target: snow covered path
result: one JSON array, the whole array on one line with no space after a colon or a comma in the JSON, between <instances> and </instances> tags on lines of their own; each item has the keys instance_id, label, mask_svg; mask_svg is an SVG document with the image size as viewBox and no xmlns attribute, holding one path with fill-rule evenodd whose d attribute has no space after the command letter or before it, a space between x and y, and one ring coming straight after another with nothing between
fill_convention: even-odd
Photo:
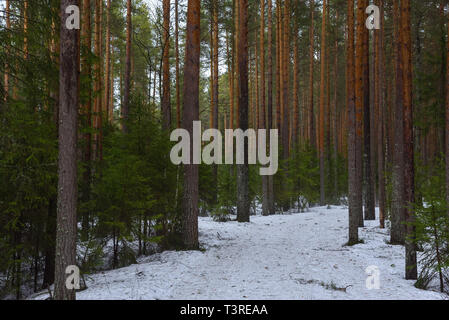
<instances>
[{"instance_id":1,"label":"snow covered path","mask_svg":"<svg viewBox=\"0 0 449 320\"><path fill-rule=\"evenodd\" d=\"M344 247L347 235L347 209L335 206L333 209L315 208L309 213L264 217L251 217L252 223L240 224L236 222L218 223L208 218L200 218L200 241L206 252L166 252L142 259L138 265L92 275L87 284L89 288L76 296L80 299L264 299L444 299L440 293L416 289L411 281L404 280L404 247L386 245L387 232L376 228L379 222L367 222L360 236L366 243L351 247ZM368 290L365 283L367 276L365 269L372 264L380 269L380 290Z\"/></svg>"}]
</instances>

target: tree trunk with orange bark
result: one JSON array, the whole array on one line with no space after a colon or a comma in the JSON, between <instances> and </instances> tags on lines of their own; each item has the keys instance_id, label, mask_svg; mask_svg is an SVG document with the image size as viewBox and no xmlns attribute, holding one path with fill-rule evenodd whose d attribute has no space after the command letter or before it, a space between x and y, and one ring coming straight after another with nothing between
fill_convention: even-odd
<instances>
[{"instance_id":1,"label":"tree trunk with orange bark","mask_svg":"<svg viewBox=\"0 0 449 320\"><path fill-rule=\"evenodd\" d=\"M193 121L199 121L199 91L200 69L200 14L201 9L200 0L189 0L188 4L186 34L186 50L184 68L184 89L182 126L189 132L191 138L193 136ZM198 212L199 190L199 180L198 165L193 163L183 166L184 170L184 185L183 208L182 231L182 240L185 249L199 249L198 236ZM190 153L193 157L193 140L190 140Z\"/></svg>"},{"instance_id":2,"label":"tree trunk with orange bark","mask_svg":"<svg viewBox=\"0 0 449 320\"><path fill-rule=\"evenodd\" d=\"M325 122L325 111L326 97L325 93L326 85L326 44L326 34L327 12L327 0L323 0L322 20L321 41L321 52L320 56L321 64L320 92L319 132L319 151L320 185L320 205L324 206L326 201L325 190Z\"/></svg>"},{"instance_id":3,"label":"tree trunk with orange bark","mask_svg":"<svg viewBox=\"0 0 449 320\"><path fill-rule=\"evenodd\" d=\"M315 38L314 31L314 22L315 4L315 0L310 0L311 20L310 31L310 35L309 58L310 59L309 66L309 109L308 113L309 141L312 147L316 149L316 143L317 139L316 137L314 105L314 68L315 56L314 43L315 45L314 36Z\"/></svg>"}]
</instances>

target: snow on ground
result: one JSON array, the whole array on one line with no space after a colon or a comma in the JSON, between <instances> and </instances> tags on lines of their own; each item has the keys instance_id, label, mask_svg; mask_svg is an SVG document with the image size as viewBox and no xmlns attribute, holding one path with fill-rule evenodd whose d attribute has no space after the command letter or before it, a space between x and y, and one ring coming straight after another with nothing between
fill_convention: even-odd
<instances>
[{"instance_id":1,"label":"snow on ground","mask_svg":"<svg viewBox=\"0 0 449 320\"><path fill-rule=\"evenodd\" d=\"M89 276L87 283L88 289L77 294L77 299L179 299L183 300L206 299L218 300L237 299L274 299L297 300L320 299L446 299L438 292L419 290L413 286L414 281L404 280L404 247L387 245L388 231L377 228L378 221L367 222L360 234L365 243L350 247L344 246L347 239L347 209L342 207L324 208L314 208L308 213L262 217L251 217L251 223L241 224L236 222L218 223L209 218L199 218L200 243L206 250L202 252L165 252L140 259L138 264ZM380 270L380 290L369 290L365 287L368 274L364 273L368 266L377 266Z\"/></svg>"}]
</instances>

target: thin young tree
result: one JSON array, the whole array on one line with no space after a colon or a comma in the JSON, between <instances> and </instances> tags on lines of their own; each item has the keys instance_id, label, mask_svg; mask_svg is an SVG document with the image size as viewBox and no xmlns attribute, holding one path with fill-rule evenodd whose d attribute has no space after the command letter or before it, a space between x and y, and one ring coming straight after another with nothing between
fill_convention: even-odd
<instances>
[{"instance_id":1,"label":"thin young tree","mask_svg":"<svg viewBox=\"0 0 449 320\"><path fill-rule=\"evenodd\" d=\"M182 125L190 134L193 139L193 122L199 120L199 86L200 64L200 0L189 0L188 4L186 34L186 48L184 68L184 88ZM199 245L198 240L198 220L199 180L198 165L192 162L188 165L184 165L184 188L183 207L182 234L183 244L186 249L198 249ZM193 157L193 140L190 140L190 146L191 161Z\"/></svg>"},{"instance_id":2,"label":"thin young tree","mask_svg":"<svg viewBox=\"0 0 449 320\"><path fill-rule=\"evenodd\" d=\"M79 48L79 34L77 29L67 29L66 24L67 15L66 8L70 5L78 5L78 0L61 0L60 50L59 93L60 98L59 115L59 143L58 176L57 227L56 247L55 280L54 299L59 300L76 300L76 294L74 290L69 290L66 285L66 267L76 265L77 210L77 132L78 108L79 98L78 94L79 76L78 52Z\"/></svg>"}]
</instances>

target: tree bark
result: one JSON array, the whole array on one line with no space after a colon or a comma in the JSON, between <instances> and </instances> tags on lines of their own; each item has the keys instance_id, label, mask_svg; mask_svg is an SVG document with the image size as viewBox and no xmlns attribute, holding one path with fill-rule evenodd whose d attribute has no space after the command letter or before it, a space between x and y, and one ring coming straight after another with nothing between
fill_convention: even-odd
<instances>
[{"instance_id":1,"label":"tree bark","mask_svg":"<svg viewBox=\"0 0 449 320\"><path fill-rule=\"evenodd\" d=\"M101 39L101 18L102 14L101 7L102 0L95 0L94 33L94 49L95 55L98 60L94 65L94 94L95 92L94 101L94 109L93 122L94 134L92 156L94 160L100 157L100 146L101 142L100 140L102 104L101 93L102 87L101 78L102 66Z\"/></svg>"},{"instance_id":2,"label":"tree bark","mask_svg":"<svg viewBox=\"0 0 449 320\"><path fill-rule=\"evenodd\" d=\"M162 125L164 130L169 130L171 126L171 113L170 90L170 67L169 63L170 47L170 0L163 0L163 35L164 39L163 50L163 80L162 107Z\"/></svg>"},{"instance_id":3,"label":"tree bark","mask_svg":"<svg viewBox=\"0 0 449 320\"><path fill-rule=\"evenodd\" d=\"M380 24L380 30L378 31L377 50L376 48L377 62L376 69L377 74L377 78L376 78L378 106L377 105L378 115L377 140L378 146L378 162L379 204L379 209L380 227L385 229L385 211L386 201L385 178L385 174L384 170L385 166L385 160L384 129L384 117L385 95L385 82L384 49L384 33L383 29L384 23L384 0L379 0L380 13L381 17Z\"/></svg>"},{"instance_id":4,"label":"tree bark","mask_svg":"<svg viewBox=\"0 0 449 320\"><path fill-rule=\"evenodd\" d=\"M326 184L325 175L325 109L326 97L325 92L326 58L326 34L327 12L327 0L323 0L322 20L321 41L321 52L320 56L321 64L320 92L320 111L319 115L320 121L319 126L319 156L320 178L320 205L324 206L326 201L325 190L325 182Z\"/></svg>"},{"instance_id":5,"label":"tree bark","mask_svg":"<svg viewBox=\"0 0 449 320\"><path fill-rule=\"evenodd\" d=\"M213 118L212 128L218 129L219 107L219 47L219 32L218 9L218 0L214 0L213 3L213 63L213 113L212 112ZM216 164L213 164L212 167L213 181L212 200L212 204L215 205L217 204L218 187L218 169Z\"/></svg>"},{"instance_id":6,"label":"tree bark","mask_svg":"<svg viewBox=\"0 0 449 320\"><path fill-rule=\"evenodd\" d=\"M110 94L113 89L111 85L111 48L110 41L111 43L110 24L110 20L111 0L107 0L106 15L106 35L105 52L106 50L105 57L105 82L104 80L105 85L104 100L103 98L104 104L105 116L108 121L110 120L109 116L110 112Z\"/></svg>"},{"instance_id":7,"label":"tree bark","mask_svg":"<svg viewBox=\"0 0 449 320\"><path fill-rule=\"evenodd\" d=\"M69 30L65 26L67 16L65 9L70 5L78 5L78 0L61 0L60 59L60 67L59 80L60 84L59 133L58 187L57 222L55 277L55 300L76 300L75 290L68 290L65 283L66 273L66 268L71 265L76 265L77 210L77 125L79 97L78 92L79 68L77 59L79 47L78 40L79 34L76 29Z\"/></svg>"},{"instance_id":8,"label":"tree bark","mask_svg":"<svg viewBox=\"0 0 449 320\"><path fill-rule=\"evenodd\" d=\"M266 84L265 79L265 0L260 0L260 8L261 6L260 15L260 112L260 116L259 125L260 129L267 129L266 120L266 107L265 102L266 98L265 91L266 89L265 84ZM262 214L265 216L269 215L269 180L268 176L262 176L262 190L263 194L262 205Z\"/></svg>"},{"instance_id":9,"label":"tree bark","mask_svg":"<svg viewBox=\"0 0 449 320\"><path fill-rule=\"evenodd\" d=\"M239 95L239 120L240 128L245 132L248 128L248 0L239 0L239 36L238 53ZM248 148L248 142L245 138L244 149L244 164L237 165L237 218L238 222L249 222L250 218L249 183Z\"/></svg>"},{"instance_id":10,"label":"tree bark","mask_svg":"<svg viewBox=\"0 0 449 320\"><path fill-rule=\"evenodd\" d=\"M416 245L414 241L415 237L415 227L413 224L415 221L413 206L415 202L414 167L414 143L413 120L412 63L411 25L410 19L410 0L401 0L401 28L403 41L402 54L403 65L404 93L404 161L404 183L405 193L404 197L406 228L407 233L405 246L406 252L406 280L417 280L417 260Z\"/></svg>"},{"instance_id":11,"label":"tree bark","mask_svg":"<svg viewBox=\"0 0 449 320\"><path fill-rule=\"evenodd\" d=\"M356 44L355 75L356 79L355 84L356 105L355 109L356 131L355 149L356 149L356 179L355 187L357 191L355 192L356 198L356 214L359 215L359 227L364 227L363 214L363 208L362 185L363 176L362 151L363 127L364 88L364 71L363 64L365 51L364 53L365 46L363 46L364 34L366 29L365 22L365 11L364 0L358 0L357 5L357 28L356 26L357 34Z\"/></svg>"},{"instance_id":12,"label":"tree bark","mask_svg":"<svg viewBox=\"0 0 449 320\"><path fill-rule=\"evenodd\" d=\"M4 101L7 102L9 94L9 65L7 61L7 59L5 59L5 64L4 69L5 67L4 74L4 85L3 83L5 95L4 96ZM10 14L10 4L9 0L6 0L5 7L5 11L6 29L9 30L11 29ZM8 55L9 51L9 47L10 41L8 38L8 43L6 47L6 52Z\"/></svg>"},{"instance_id":13,"label":"tree bark","mask_svg":"<svg viewBox=\"0 0 449 320\"><path fill-rule=\"evenodd\" d=\"M405 244L405 220L404 195L405 191L404 186L404 138L403 101L404 97L403 93L404 89L403 76L402 44L400 10L398 2L394 1L394 13L396 28L396 70L396 97L394 123L394 139L393 162L392 181L393 185L392 198L392 213L391 240L391 244Z\"/></svg>"},{"instance_id":14,"label":"tree bark","mask_svg":"<svg viewBox=\"0 0 449 320\"><path fill-rule=\"evenodd\" d=\"M180 78L179 71L180 67L179 50L179 11L178 0L175 0L175 47L176 69L176 104L177 124L177 128L181 128L181 122L180 91Z\"/></svg>"},{"instance_id":15,"label":"tree bark","mask_svg":"<svg viewBox=\"0 0 449 320\"><path fill-rule=\"evenodd\" d=\"M126 45L125 70L124 81L124 92L123 97L122 116L123 120L122 127L124 133L128 133L128 128L130 95L131 85L130 81L131 81L130 77L131 71L131 46L132 24L132 7L131 0L127 0L127 16Z\"/></svg>"},{"instance_id":16,"label":"tree bark","mask_svg":"<svg viewBox=\"0 0 449 320\"><path fill-rule=\"evenodd\" d=\"M183 116L182 123L184 129L188 130L191 138L190 147L191 161L193 156L193 121L199 120L199 84L200 62L200 0L189 0L188 5L186 35L186 51L184 67L184 81ZM198 185L199 181L198 166L192 162L188 165L184 165L184 187L182 233L183 245L187 249L199 249L198 236L198 204L199 196Z\"/></svg>"},{"instance_id":17,"label":"tree bark","mask_svg":"<svg viewBox=\"0 0 449 320\"><path fill-rule=\"evenodd\" d=\"M447 52L446 57L447 61L446 62L446 122L445 124L446 128L445 145L445 149L446 171L446 201L448 205L449 203L449 39L448 39L446 48ZM448 35L449 33L449 23L448 25ZM448 217L449 215L449 208L448 210Z\"/></svg>"},{"instance_id":18,"label":"tree bark","mask_svg":"<svg viewBox=\"0 0 449 320\"><path fill-rule=\"evenodd\" d=\"M356 133L355 96L355 67L354 62L355 58L354 53L354 0L347 0L348 16L347 25L348 29L347 36L347 86L348 132L348 189L349 211L349 239L348 244L355 244L359 242L358 233L359 217L361 214L362 208L359 204L357 194L361 191L358 189L357 178L357 164Z\"/></svg>"},{"instance_id":19,"label":"tree bark","mask_svg":"<svg viewBox=\"0 0 449 320\"><path fill-rule=\"evenodd\" d=\"M267 88L268 92L267 111L268 115L267 120L267 128L268 132L274 127L273 120L273 67L272 44L272 34L273 36L272 30L273 26L272 19L272 0L268 0L268 49L267 47L268 53L268 79ZM269 214L275 214L274 193L273 176L268 176L268 206ZM268 137L268 147L271 142Z\"/></svg>"},{"instance_id":20,"label":"tree bark","mask_svg":"<svg viewBox=\"0 0 449 320\"><path fill-rule=\"evenodd\" d=\"M315 0L310 0L311 14L310 39L309 57L310 61L309 66L309 119L308 117L309 125L309 141L312 147L316 149L316 140L317 142L316 135L315 123L314 106L314 63L315 59L314 54L315 56L314 43L314 20L315 4Z\"/></svg>"},{"instance_id":21,"label":"tree bark","mask_svg":"<svg viewBox=\"0 0 449 320\"><path fill-rule=\"evenodd\" d=\"M290 0L285 0L284 5L283 27L282 34L283 45L282 56L283 63L282 64L282 72L283 76L282 83L282 107L281 111L282 115L282 125L281 134L283 146L283 159L288 159L289 155L289 131L290 125L289 121L290 117L289 114L290 98L289 94L290 76L289 70L290 72Z\"/></svg>"},{"instance_id":22,"label":"tree bark","mask_svg":"<svg viewBox=\"0 0 449 320\"><path fill-rule=\"evenodd\" d=\"M364 140L363 155L364 180L365 202L365 220L375 220L374 185L374 181L372 181L371 144L371 120L370 97L370 63L369 36L369 32L364 23L363 24L363 80L363 136ZM363 5L365 9L368 7L369 1L367 0L363 0Z\"/></svg>"}]
</instances>

